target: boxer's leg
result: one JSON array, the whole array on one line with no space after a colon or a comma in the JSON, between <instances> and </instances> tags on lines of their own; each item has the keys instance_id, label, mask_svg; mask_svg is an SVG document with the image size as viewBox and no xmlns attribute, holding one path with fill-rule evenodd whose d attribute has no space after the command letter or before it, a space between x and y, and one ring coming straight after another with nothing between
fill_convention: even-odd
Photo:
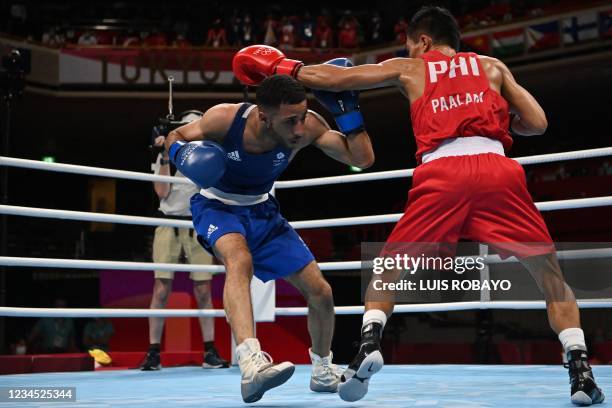
<instances>
[{"instance_id":1,"label":"boxer's leg","mask_svg":"<svg viewBox=\"0 0 612 408\"><path fill-rule=\"evenodd\" d=\"M516 256L534 278L546 301L548 317L551 327L559 337L569 361L568 366L571 385L571 401L582 405L602 402L604 398L600 390L595 384L588 360L584 334L580 326L579 310L572 290L566 283L557 259L553 243L544 220L535 205L527 188L523 167L515 161L502 156L490 154L476 156L482 172L489 176L481 179L481 186L475 197L475 202L467 228L469 238L482 243L489 243L505 256Z\"/></svg>"},{"instance_id":2,"label":"boxer's leg","mask_svg":"<svg viewBox=\"0 0 612 408\"><path fill-rule=\"evenodd\" d=\"M254 330L253 313L250 289L250 284L253 274L253 267L251 254L244 236L238 233L229 233L219 238L214 245L213 249L217 257L225 266L226 270L223 297L225 311L237 345L249 338L254 338Z\"/></svg>"},{"instance_id":3,"label":"boxer's leg","mask_svg":"<svg viewBox=\"0 0 612 408\"><path fill-rule=\"evenodd\" d=\"M307 301L308 305L308 329L311 337L312 347L309 351L312 363L312 371L310 389L316 392L336 392L340 379L341 371L332 361L333 356L330 350L335 322L334 301L331 286L324 278L316 262L312 261L306 267L295 273L284 278L298 289Z\"/></svg>"},{"instance_id":4,"label":"boxer's leg","mask_svg":"<svg viewBox=\"0 0 612 408\"><path fill-rule=\"evenodd\" d=\"M565 281L555 253L545 254L521 259L521 263L525 266L536 281L546 300L547 312L550 326L557 335L562 344L567 357L571 387L571 401L578 405L589 405L603 402L605 396L595 382L591 368L588 361L587 349L583 331L581 328L579 311L573 291Z\"/></svg>"},{"instance_id":5,"label":"boxer's leg","mask_svg":"<svg viewBox=\"0 0 612 408\"><path fill-rule=\"evenodd\" d=\"M436 159L431 163L419 167L414 171L413 186L409 193L409 200L404 214L391 233L380 256L411 255L419 243L454 243L458 241L462 227L469 212L469 195L465 192L470 183L466 173L462 172L461 159L454 157ZM382 368L383 362L380 341L387 319L392 313L395 302L395 292L388 290L374 290L372 279L366 291L365 308L361 331L361 338L359 351L349 365L338 388L340 397L346 401L356 401L364 397L368 390L370 377ZM376 278L388 283L397 281L402 275L402 270L389 270Z\"/></svg>"},{"instance_id":6,"label":"boxer's leg","mask_svg":"<svg viewBox=\"0 0 612 408\"><path fill-rule=\"evenodd\" d=\"M250 225L253 219L253 207L231 207L216 200L210 200L200 195L194 195L191 200L191 209L198 242L207 250L214 253L225 266L226 270L224 293L224 305L227 319L231 326L237 345L236 352L242 376L241 385L242 398L246 402L254 402L260 399L266 391L283 383L291 377L295 368L291 363L273 364L269 355L261 350L259 342L254 336L254 327L250 288L250 284L253 274L253 265L250 247L254 234Z\"/></svg>"}]
</instances>

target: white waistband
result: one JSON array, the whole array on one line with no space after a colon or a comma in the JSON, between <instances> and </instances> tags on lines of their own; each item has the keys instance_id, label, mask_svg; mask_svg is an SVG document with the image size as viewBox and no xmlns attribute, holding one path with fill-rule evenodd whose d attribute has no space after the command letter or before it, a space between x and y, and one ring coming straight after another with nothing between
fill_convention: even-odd
<instances>
[{"instance_id":1,"label":"white waistband","mask_svg":"<svg viewBox=\"0 0 612 408\"><path fill-rule=\"evenodd\" d=\"M485 153L493 153L505 156L503 146L501 142L487 137L477 136L472 136L468 137L458 137L445 140L434 150L423 154L422 159L422 163L426 163L443 157L454 156L473 155Z\"/></svg>"},{"instance_id":2,"label":"white waistband","mask_svg":"<svg viewBox=\"0 0 612 408\"><path fill-rule=\"evenodd\" d=\"M215 199L220 201L225 204L229 205L233 205L244 206L257 204L265 201L269 199L269 194L265 193L260 195L247 195L227 193L213 187L208 187L210 188L200 190L200 194L207 198L211 199Z\"/></svg>"}]
</instances>

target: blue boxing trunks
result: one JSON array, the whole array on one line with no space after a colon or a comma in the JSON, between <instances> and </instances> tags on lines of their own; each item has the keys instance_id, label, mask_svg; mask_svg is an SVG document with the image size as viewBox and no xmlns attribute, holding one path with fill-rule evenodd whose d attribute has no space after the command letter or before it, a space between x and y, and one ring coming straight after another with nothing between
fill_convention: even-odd
<instances>
[{"instance_id":1,"label":"blue boxing trunks","mask_svg":"<svg viewBox=\"0 0 612 408\"><path fill-rule=\"evenodd\" d=\"M281 215L279 211L279 205L275 198L271 196L266 201L252 205L231 205L225 204L218 200L205 197L201 194L195 194L191 199L191 211L198 240L207 251L213 253L212 249L219 238L228 233L239 233L245 237L252 256L255 276L264 282L285 277L299 271L315 259L312 253L296 232Z\"/></svg>"}]
</instances>

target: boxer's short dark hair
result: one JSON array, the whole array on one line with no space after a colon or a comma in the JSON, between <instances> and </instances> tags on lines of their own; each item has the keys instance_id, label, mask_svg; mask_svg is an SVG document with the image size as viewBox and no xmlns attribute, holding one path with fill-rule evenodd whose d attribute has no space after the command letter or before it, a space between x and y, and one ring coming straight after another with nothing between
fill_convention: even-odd
<instances>
[{"instance_id":1,"label":"boxer's short dark hair","mask_svg":"<svg viewBox=\"0 0 612 408\"><path fill-rule=\"evenodd\" d=\"M460 29L455 19L452 15L446 8L435 6L425 6L418 10L411 19L408 26L407 34L414 42L418 42L418 38L422 33L430 36L435 44L440 44L447 45L458 51L460 44Z\"/></svg>"},{"instance_id":2,"label":"boxer's short dark hair","mask_svg":"<svg viewBox=\"0 0 612 408\"><path fill-rule=\"evenodd\" d=\"M277 108L282 104L295 104L300 103L306 99L306 92L304 88L298 81L287 75L273 75L261 82L256 91L256 98L257 104L261 106Z\"/></svg>"}]
</instances>

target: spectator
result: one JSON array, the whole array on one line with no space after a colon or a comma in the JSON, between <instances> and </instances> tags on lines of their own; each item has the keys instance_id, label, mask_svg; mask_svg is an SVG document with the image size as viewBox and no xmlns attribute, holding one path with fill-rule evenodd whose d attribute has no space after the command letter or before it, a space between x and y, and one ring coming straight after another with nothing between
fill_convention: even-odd
<instances>
[{"instance_id":1,"label":"spectator","mask_svg":"<svg viewBox=\"0 0 612 408\"><path fill-rule=\"evenodd\" d=\"M395 25L394 28L395 42L403 44L406 43L407 38L407 34L408 25L404 17L400 17L398 21Z\"/></svg>"},{"instance_id":2,"label":"spectator","mask_svg":"<svg viewBox=\"0 0 612 408\"><path fill-rule=\"evenodd\" d=\"M343 16L337 26L341 29L347 27L358 29L359 25L358 21L357 20L351 12L352 11L346 10Z\"/></svg>"},{"instance_id":3,"label":"spectator","mask_svg":"<svg viewBox=\"0 0 612 408\"><path fill-rule=\"evenodd\" d=\"M8 32L15 35L24 37L28 35L26 22L27 18L27 9L26 5L24 1L15 1L10 7L10 17L8 23Z\"/></svg>"},{"instance_id":4,"label":"spectator","mask_svg":"<svg viewBox=\"0 0 612 408\"><path fill-rule=\"evenodd\" d=\"M328 23L326 19L321 19L319 23L317 23L315 34L314 46L321 49L330 48L332 47L332 39L333 33L331 28Z\"/></svg>"},{"instance_id":5,"label":"spectator","mask_svg":"<svg viewBox=\"0 0 612 408\"><path fill-rule=\"evenodd\" d=\"M48 46L58 48L65 44L65 37L61 32L60 28L56 26L57 27L51 27L48 31L43 34L42 39L42 43Z\"/></svg>"},{"instance_id":6,"label":"spectator","mask_svg":"<svg viewBox=\"0 0 612 408\"><path fill-rule=\"evenodd\" d=\"M256 41L255 33L255 29L252 23L250 15L246 14L243 19L242 26L240 34L240 44L238 45L244 46L254 44Z\"/></svg>"},{"instance_id":7,"label":"spectator","mask_svg":"<svg viewBox=\"0 0 612 408\"><path fill-rule=\"evenodd\" d=\"M598 171L598 175L612 175L612 167L611 163L607 160L605 160Z\"/></svg>"},{"instance_id":8,"label":"spectator","mask_svg":"<svg viewBox=\"0 0 612 408\"><path fill-rule=\"evenodd\" d=\"M301 47L314 47L315 29L316 25L310 13L306 12L299 26L298 40Z\"/></svg>"},{"instance_id":9,"label":"spectator","mask_svg":"<svg viewBox=\"0 0 612 408\"><path fill-rule=\"evenodd\" d=\"M65 37L65 44L77 44L79 36L77 36L77 34L75 30L71 28L70 28L66 30Z\"/></svg>"},{"instance_id":10,"label":"spectator","mask_svg":"<svg viewBox=\"0 0 612 408\"><path fill-rule=\"evenodd\" d=\"M214 20L212 27L208 30L207 39L204 46L215 47L213 48L225 47L228 45L226 31L223 27L220 18Z\"/></svg>"},{"instance_id":11,"label":"spectator","mask_svg":"<svg viewBox=\"0 0 612 408\"><path fill-rule=\"evenodd\" d=\"M83 346L89 349L100 349L105 351L109 351L109 343L110 339L114 333L114 329L112 324L107 318L95 318L87 323L84 328L83 335Z\"/></svg>"},{"instance_id":12,"label":"spectator","mask_svg":"<svg viewBox=\"0 0 612 408\"><path fill-rule=\"evenodd\" d=\"M375 11L370 21L368 34L367 41L372 45L376 44L380 44L383 40L382 35L382 22L380 14Z\"/></svg>"},{"instance_id":13,"label":"spectator","mask_svg":"<svg viewBox=\"0 0 612 408\"><path fill-rule=\"evenodd\" d=\"M98 31L94 31L94 34L98 45L115 45L117 41L115 40L118 36L118 32L111 30L96 30Z\"/></svg>"},{"instance_id":14,"label":"spectator","mask_svg":"<svg viewBox=\"0 0 612 408\"><path fill-rule=\"evenodd\" d=\"M229 36L228 40L230 44L241 46L242 45L241 41L242 19L240 15L238 14L238 10L234 10L232 17L230 19L230 29Z\"/></svg>"},{"instance_id":15,"label":"spectator","mask_svg":"<svg viewBox=\"0 0 612 408\"><path fill-rule=\"evenodd\" d=\"M42 318L37 321L30 334L28 339L29 347L33 351L41 353L63 353L77 350L74 341L74 327L72 319L58 317L56 318ZM52 307L59 308L66 308L66 302L62 299L56 299Z\"/></svg>"},{"instance_id":16,"label":"spectator","mask_svg":"<svg viewBox=\"0 0 612 408\"><path fill-rule=\"evenodd\" d=\"M346 19L341 27L340 31L338 35L338 47L345 49L352 49L357 48L358 44L358 38L357 27L355 23L348 19Z\"/></svg>"},{"instance_id":17,"label":"spectator","mask_svg":"<svg viewBox=\"0 0 612 408\"><path fill-rule=\"evenodd\" d=\"M137 34L135 30L129 30L126 35L123 39L122 44L122 46L127 47L136 47L141 45L141 36Z\"/></svg>"},{"instance_id":18,"label":"spectator","mask_svg":"<svg viewBox=\"0 0 612 408\"><path fill-rule=\"evenodd\" d=\"M177 263L183 253L186 261L192 264L212 264L212 256L205 251L198 241L193 229L183 228L164 227L160 226L155 229L153 248L153 260L158 263ZM160 182L154 182L154 189L160 200L160 210L164 216L191 219L190 198L200 190L195 184L172 184ZM164 323L164 319L159 317L149 317L149 335L150 345L144 361L141 367L143 371L157 370L161 369L160 346ZM228 363L219 356L214 344L214 317L200 317L199 320L204 342L204 368L216 368L229 367ZM193 272L189 275L193 281L193 290L199 309L212 309L211 284L212 274L205 272ZM172 286L174 272L156 271L152 298L150 308L155 309L165 308ZM158 154L156 163L152 166L155 174L170 176L170 163L167 151ZM199 119L203 113L196 111L187 111L179 117L182 122L189 122ZM165 138L164 134L156 137L154 145L159 147L163 145ZM174 176L184 177L178 170Z\"/></svg>"},{"instance_id":19,"label":"spectator","mask_svg":"<svg viewBox=\"0 0 612 408\"><path fill-rule=\"evenodd\" d=\"M185 38L185 34L181 32L177 33L176 37L173 42L171 46L178 48L186 48L191 46L191 43Z\"/></svg>"},{"instance_id":20,"label":"spectator","mask_svg":"<svg viewBox=\"0 0 612 408\"><path fill-rule=\"evenodd\" d=\"M281 25L281 32L280 37L279 48L284 49L290 49L294 48L296 40L295 37L295 27L294 22L292 17L288 17L284 16Z\"/></svg>"},{"instance_id":21,"label":"spectator","mask_svg":"<svg viewBox=\"0 0 612 408\"><path fill-rule=\"evenodd\" d=\"M147 38L150 36L150 32L147 30L141 30L139 34L140 40L140 41L139 45L143 46L146 45Z\"/></svg>"},{"instance_id":22,"label":"spectator","mask_svg":"<svg viewBox=\"0 0 612 408\"><path fill-rule=\"evenodd\" d=\"M98 42L96 37L93 33L92 31L88 30L79 36L77 44L82 45L96 45Z\"/></svg>"},{"instance_id":23,"label":"spectator","mask_svg":"<svg viewBox=\"0 0 612 408\"><path fill-rule=\"evenodd\" d=\"M166 34L156 29L154 29L152 33L144 38L143 45L147 47L160 47L167 46L168 42Z\"/></svg>"},{"instance_id":24,"label":"spectator","mask_svg":"<svg viewBox=\"0 0 612 408\"><path fill-rule=\"evenodd\" d=\"M263 42L267 45L276 46L278 42L278 30L279 22L275 19L273 15L269 14L266 19L264 23L264 38Z\"/></svg>"},{"instance_id":25,"label":"spectator","mask_svg":"<svg viewBox=\"0 0 612 408\"><path fill-rule=\"evenodd\" d=\"M26 338L22 337L18 338L16 342L10 344L10 353L14 355L23 355L27 354L27 343L25 339Z\"/></svg>"}]
</instances>

